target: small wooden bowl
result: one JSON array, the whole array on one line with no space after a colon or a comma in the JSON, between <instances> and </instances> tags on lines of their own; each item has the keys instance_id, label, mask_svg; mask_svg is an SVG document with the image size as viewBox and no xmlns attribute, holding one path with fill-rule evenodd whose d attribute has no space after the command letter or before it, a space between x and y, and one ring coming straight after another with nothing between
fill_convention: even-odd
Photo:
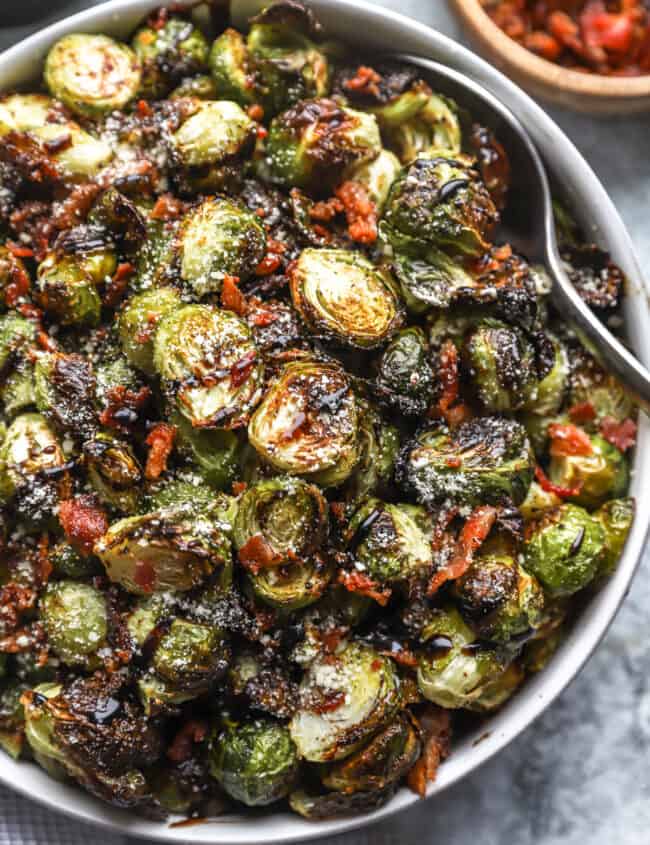
<instances>
[{"instance_id":1,"label":"small wooden bowl","mask_svg":"<svg viewBox=\"0 0 650 845\"><path fill-rule=\"evenodd\" d=\"M450 4L464 23L469 35L486 58L515 82L535 96L583 113L598 114L627 114L650 111L650 74L639 77L610 77L570 70L538 57L505 34L492 20L482 7L479 0L450 0Z\"/></svg>"}]
</instances>

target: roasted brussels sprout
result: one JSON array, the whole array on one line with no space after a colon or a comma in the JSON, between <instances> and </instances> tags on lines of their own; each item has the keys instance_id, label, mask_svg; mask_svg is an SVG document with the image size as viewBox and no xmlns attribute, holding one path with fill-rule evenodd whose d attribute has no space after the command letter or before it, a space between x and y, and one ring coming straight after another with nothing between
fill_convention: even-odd
<instances>
[{"instance_id":1,"label":"roasted brussels sprout","mask_svg":"<svg viewBox=\"0 0 650 845\"><path fill-rule=\"evenodd\" d=\"M292 363L286 366L251 418L248 429L249 440L261 457L277 470L305 477L324 486L337 486L350 475L359 457L358 430L358 407L349 379L344 370L336 364L305 361Z\"/></svg>"},{"instance_id":2,"label":"roasted brussels sprout","mask_svg":"<svg viewBox=\"0 0 650 845\"><path fill-rule=\"evenodd\" d=\"M65 457L58 439L43 416L35 413L19 415L10 425L0 446L0 502L7 504L19 491L24 491L35 499L39 498L35 488L41 485L51 487L51 479L62 481L65 477ZM56 502L56 485L53 491L52 507Z\"/></svg>"},{"instance_id":3,"label":"roasted brussels sprout","mask_svg":"<svg viewBox=\"0 0 650 845\"><path fill-rule=\"evenodd\" d=\"M49 553L49 560L53 568L53 572L60 578L73 579L81 579L100 574L101 568L96 559L82 554L67 542L63 541L53 547Z\"/></svg>"},{"instance_id":4,"label":"roasted brussels sprout","mask_svg":"<svg viewBox=\"0 0 650 845\"><path fill-rule=\"evenodd\" d=\"M163 317L178 310L181 305L180 295L174 288L164 287L137 294L127 302L119 317L118 330L122 348L126 357L131 364L150 376L156 374L153 359L153 341L157 325Z\"/></svg>"},{"instance_id":5,"label":"roasted brussels sprout","mask_svg":"<svg viewBox=\"0 0 650 845\"><path fill-rule=\"evenodd\" d=\"M67 580L49 584L40 602L40 611L50 646L58 657L67 665L81 664L90 666L89 661L105 643L108 632L108 614L104 596L92 586L80 582Z\"/></svg>"},{"instance_id":6,"label":"roasted brussels sprout","mask_svg":"<svg viewBox=\"0 0 650 845\"><path fill-rule=\"evenodd\" d=\"M237 435L231 431L216 429L202 429L194 428L191 423L179 413L174 413L171 419L177 430L176 444L178 453L195 465L203 480L217 490L226 490L235 481L240 470L240 463L242 448Z\"/></svg>"},{"instance_id":7,"label":"roasted brussels sprout","mask_svg":"<svg viewBox=\"0 0 650 845\"><path fill-rule=\"evenodd\" d=\"M210 772L232 798L249 806L266 806L286 796L293 786L297 775L299 763L295 745L285 725L270 719L257 719L239 724L228 724L220 730L216 731L211 743L210 760Z\"/></svg>"},{"instance_id":8,"label":"roasted brussels sprout","mask_svg":"<svg viewBox=\"0 0 650 845\"><path fill-rule=\"evenodd\" d=\"M474 632L463 620L456 608L449 607L433 611L432 616L420 635L424 645L418 661L417 679L420 692L428 700L447 709L470 708L501 675L506 666L495 648L477 642Z\"/></svg>"},{"instance_id":9,"label":"roasted brussels sprout","mask_svg":"<svg viewBox=\"0 0 650 845\"><path fill-rule=\"evenodd\" d=\"M265 156L261 164L261 171L268 180L278 185L323 191L336 186L347 169L373 159L379 154L382 148L378 127L374 116L347 108L330 99L305 100L274 118L269 129Z\"/></svg>"},{"instance_id":10,"label":"roasted brussels sprout","mask_svg":"<svg viewBox=\"0 0 650 845\"><path fill-rule=\"evenodd\" d=\"M434 94L422 82L415 84L420 88L413 93L408 92L400 97L397 102L374 110L391 148L395 150L401 162L407 164L422 154L432 154L444 150L456 154L460 152L462 140L457 108L454 102L440 95ZM414 108L419 99L424 100L419 110ZM400 102L405 98L412 97L411 102Z\"/></svg>"},{"instance_id":11,"label":"roasted brussels sprout","mask_svg":"<svg viewBox=\"0 0 650 845\"><path fill-rule=\"evenodd\" d=\"M530 397L526 402L524 406L530 413L539 416L548 416L557 413L562 406L567 393L569 378L569 363L567 350L563 343L553 336L546 335L553 348L553 359L548 373L539 381Z\"/></svg>"},{"instance_id":12,"label":"roasted brussels sprout","mask_svg":"<svg viewBox=\"0 0 650 845\"><path fill-rule=\"evenodd\" d=\"M282 567L264 567L249 573L248 578L255 596L269 606L285 611L295 611L316 603L324 593L331 579L333 570L331 564L321 556L317 555L309 559L292 563Z\"/></svg>"},{"instance_id":13,"label":"roasted brussels sprout","mask_svg":"<svg viewBox=\"0 0 650 845\"><path fill-rule=\"evenodd\" d=\"M536 579L524 570L510 555L485 553L475 559L469 569L455 584L455 590L462 610L471 620L481 637L488 640L506 643L511 639L529 634L540 626L543 620L544 600L542 589Z\"/></svg>"},{"instance_id":14,"label":"roasted brussels sprout","mask_svg":"<svg viewBox=\"0 0 650 845\"><path fill-rule=\"evenodd\" d=\"M596 431L606 419L621 423L634 415L634 405L632 400L616 377L602 369L596 360L583 349L570 349L571 359L568 404L570 408L582 407L591 412L592 420L587 420L586 425Z\"/></svg>"},{"instance_id":15,"label":"roasted brussels sprout","mask_svg":"<svg viewBox=\"0 0 650 845\"><path fill-rule=\"evenodd\" d=\"M117 510L131 514L136 511L140 495L140 485L143 480L143 473L139 462L130 445L105 432L101 432L83 444L83 454L89 481L101 500Z\"/></svg>"},{"instance_id":16,"label":"roasted brussels sprout","mask_svg":"<svg viewBox=\"0 0 650 845\"><path fill-rule=\"evenodd\" d=\"M181 226L178 238L178 247L181 276L197 296L220 292L225 274L235 276L243 280L250 276L266 254L266 234L259 217L231 201L223 198L212 198L205 201L186 216Z\"/></svg>"},{"instance_id":17,"label":"roasted brussels sprout","mask_svg":"<svg viewBox=\"0 0 650 845\"><path fill-rule=\"evenodd\" d=\"M593 515L603 526L605 533L605 544L600 572L603 575L609 575L613 573L620 558L634 518L635 506L634 499L630 498L610 500L603 505Z\"/></svg>"},{"instance_id":18,"label":"roasted brussels sprout","mask_svg":"<svg viewBox=\"0 0 650 845\"><path fill-rule=\"evenodd\" d=\"M345 486L346 500L351 503L361 502L369 495L380 495L390 486L400 448L400 433L396 426L387 423L370 403L358 400L359 410L359 459Z\"/></svg>"},{"instance_id":19,"label":"roasted brussels sprout","mask_svg":"<svg viewBox=\"0 0 650 845\"><path fill-rule=\"evenodd\" d=\"M74 33L65 36L55 43L47 55L44 72L45 82L51 94L61 101L77 114L88 117L95 117L125 107L136 95L141 83L141 67L137 57L130 48L104 35Z\"/></svg>"},{"instance_id":20,"label":"roasted brussels sprout","mask_svg":"<svg viewBox=\"0 0 650 845\"><path fill-rule=\"evenodd\" d=\"M350 643L334 655L316 659L309 667L300 688L301 706L289 725L291 735L300 756L311 762L325 762L343 759L358 749L365 740L391 721L399 705L399 682L390 660L367 646L357 643Z\"/></svg>"},{"instance_id":21,"label":"roasted brussels sprout","mask_svg":"<svg viewBox=\"0 0 650 845\"><path fill-rule=\"evenodd\" d=\"M236 29L228 28L213 42L209 55L209 64L215 91L215 97L233 101L242 106L253 104L258 93L255 83L246 43L244 37Z\"/></svg>"},{"instance_id":22,"label":"roasted brussels sprout","mask_svg":"<svg viewBox=\"0 0 650 845\"><path fill-rule=\"evenodd\" d=\"M37 330L33 322L12 312L0 317L0 371L5 370L7 366L17 354L35 340Z\"/></svg>"},{"instance_id":23,"label":"roasted brussels sprout","mask_svg":"<svg viewBox=\"0 0 650 845\"><path fill-rule=\"evenodd\" d=\"M375 383L375 390L379 399L398 412L410 417L423 416L432 403L436 385L431 358L424 333L419 327L413 326L399 332L386 349L379 362L379 367Z\"/></svg>"},{"instance_id":24,"label":"roasted brussels sprout","mask_svg":"<svg viewBox=\"0 0 650 845\"><path fill-rule=\"evenodd\" d=\"M524 501L533 476L534 461L525 429L514 421L496 417L483 417L463 424L452 433L437 427L416 436L405 452L400 474L403 487L425 505L449 499L454 502L476 505L487 502L497 503L506 496L518 504Z\"/></svg>"},{"instance_id":25,"label":"roasted brussels sprout","mask_svg":"<svg viewBox=\"0 0 650 845\"><path fill-rule=\"evenodd\" d=\"M374 159L366 161L351 168L346 175L351 180L362 185L365 189L370 199L375 205L378 211L382 211L391 187L401 170L400 162L394 154L388 150L382 149Z\"/></svg>"},{"instance_id":26,"label":"roasted brussels sprout","mask_svg":"<svg viewBox=\"0 0 650 845\"><path fill-rule=\"evenodd\" d=\"M602 564L607 539L602 523L582 508L572 504L565 504L548 512L536 523L529 528L524 550L524 563L527 570L534 574L548 593L553 596L563 596L570 595L585 587L594 578Z\"/></svg>"},{"instance_id":27,"label":"roasted brussels sprout","mask_svg":"<svg viewBox=\"0 0 650 845\"><path fill-rule=\"evenodd\" d=\"M167 221L149 218L146 222L146 232L144 240L141 242L136 261L136 274L130 278L130 288L138 293L155 288L165 287L169 282L170 269L175 257L175 234L178 227L175 221Z\"/></svg>"},{"instance_id":28,"label":"roasted brussels sprout","mask_svg":"<svg viewBox=\"0 0 650 845\"><path fill-rule=\"evenodd\" d=\"M426 573L433 565L432 540L433 529L430 515L420 506L404 504L392 504L371 498L357 510L345 532L345 541L354 561L354 567L380 586L390 586L397 583L404 583Z\"/></svg>"},{"instance_id":29,"label":"roasted brussels sprout","mask_svg":"<svg viewBox=\"0 0 650 845\"><path fill-rule=\"evenodd\" d=\"M21 698L25 688L24 682L14 681L4 684L0 694L0 748L14 759L19 759L23 753L25 743L24 726L25 728L24 711Z\"/></svg>"},{"instance_id":30,"label":"roasted brussels sprout","mask_svg":"<svg viewBox=\"0 0 650 845\"><path fill-rule=\"evenodd\" d=\"M204 68L207 62L209 46L202 32L187 18L174 15L166 18L160 26L143 25L134 35L131 44L134 52L141 64L142 76L139 92L142 96L158 99L168 94L171 88L185 76L190 75Z\"/></svg>"},{"instance_id":31,"label":"roasted brussels sprout","mask_svg":"<svg viewBox=\"0 0 650 845\"><path fill-rule=\"evenodd\" d=\"M43 353L38 359L34 368L34 399L38 410L54 423L56 427L79 437L90 435L96 425L96 420L93 402L95 391L95 379L90 362L79 354Z\"/></svg>"},{"instance_id":32,"label":"roasted brussels sprout","mask_svg":"<svg viewBox=\"0 0 650 845\"><path fill-rule=\"evenodd\" d=\"M521 331L504 323L492 320L487 320L480 323L466 338L463 353L467 370L482 404L489 412L508 413L520 409L535 392L539 382L535 358L535 350Z\"/></svg>"},{"instance_id":33,"label":"roasted brussels sprout","mask_svg":"<svg viewBox=\"0 0 650 845\"><path fill-rule=\"evenodd\" d=\"M221 164L244 152L253 142L255 124L237 104L228 100L210 101L195 100L195 110L171 136L171 147L178 164L184 167L201 167Z\"/></svg>"},{"instance_id":34,"label":"roasted brussels sprout","mask_svg":"<svg viewBox=\"0 0 650 845\"><path fill-rule=\"evenodd\" d=\"M369 740L366 744L343 760L328 766L322 775L322 782L328 788L347 794L370 791L381 791L391 784L397 782L409 771L420 755L421 745L416 731L408 716L400 713L394 721Z\"/></svg>"},{"instance_id":35,"label":"roasted brussels sprout","mask_svg":"<svg viewBox=\"0 0 650 845\"><path fill-rule=\"evenodd\" d=\"M216 85L212 77L206 74L201 74L183 79L180 83L169 95L169 99L184 99L217 100L220 95Z\"/></svg>"},{"instance_id":36,"label":"roasted brussels sprout","mask_svg":"<svg viewBox=\"0 0 650 845\"><path fill-rule=\"evenodd\" d=\"M99 323L101 310L101 301L95 281L89 271L71 255L58 259L52 255L41 262L38 269L36 299L46 312L64 326L83 325L94 326Z\"/></svg>"},{"instance_id":37,"label":"roasted brussels sprout","mask_svg":"<svg viewBox=\"0 0 650 845\"><path fill-rule=\"evenodd\" d=\"M159 510L148 514L126 518L112 524L107 532L95 545L94 552L102 562L110 579L120 584L130 592L143 595L156 591L186 591L198 585L217 568L224 565L230 559L230 544L224 529L210 514L196 514L191 507L178 507Z\"/></svg>"},{"instance_id":38,"label":"roasted brussels sprout","mask_svg":"<svg viewBox=\"0 0 650 845\"><path fill-rule=\"evenodd\" d=\"M248 325L232 313L206 305L187 305L166 316L157 327L154 343L154 364L165 385L174 396L178 410L197 428L236 428L246 423L250 412L260 399L263 368Z\"/></svg>"},{"instance_id":39,"label":"roasted brussels sprout","mask_svg":"<svg viewBox=\"0 0 650 845\"><path fill-rule=\"evenodd\" d=\"M267 114L274 114L293 105L299 100L311 97L321 97L327 93L329 71L327 59L313 41L320 35L320 27L309 9L298 3L286 1L271 4L252 20L247 45L255 74L255 87ZM236 60L240 65L242 59Z\"/></svg>"},{"instance_id":40,"label":"roasted brussels sprout","mask_svg":"<svg viewBox=\"0 0 650 845\"><path fill-rule=\"evenodd\" d=\"M381 227L385 239L397 252L404 251L423 257L430 248L446 251L453 255L480 256L488 247L487 238L498 217L494 204L474 166L473 160L460 155L438 153L429 157L421 156L405 169L392 186L386 204Z\"/></svg>"},{"instance_id":41,"label":"roasted brussels sprout","mask_svg":"<svg viewBox=\"0 0 650 845\"><path fill-rule=\"evenodd\" d=\"M305 249L290 270L290 286L294 306L312 332L343 345L361 348L371 348L381 345L393 333L401 318L399 304L390 280L375 269L371 262L359 255L346 250L326 249Z\"/></svg>"},{"instance_id":42,"label":"roasted brussels sprout","mask_svg":"<svg viewBox=\"0 0 650 845\"><path fill-rule=\"evenodd\" d=\"M608 499L619 497L626 491L629 479L629 467L624 454L598 434L590 437L590 451L587 445L577 454L554 453L553 445L551 449L551 459L548 471L551 481L561 487L575 491L570 500L588 508L596 508Z\"/></svg>"},{"instance_id":43,"label":"roasted brussels sprout","mask_svg":"<svg viewBox=\"0 0 650 845\"><path fill-rule=\"evenodd\" d=\"M561 498L551 491L543 489L534 479L525 498L519 507L520 512L525 521L531 521L540 518L545 512L554 508L562 503Z\"/></svg>"}]
</instances>

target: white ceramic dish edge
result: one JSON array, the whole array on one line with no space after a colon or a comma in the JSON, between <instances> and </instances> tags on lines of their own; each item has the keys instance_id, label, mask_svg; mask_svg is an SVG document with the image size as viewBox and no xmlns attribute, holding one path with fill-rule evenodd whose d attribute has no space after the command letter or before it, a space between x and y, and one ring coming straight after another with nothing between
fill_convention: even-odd
<instances>
[{"instance_id":1,"label":"white ceramic dish edge","mask_svg":"<svg viewBox=\"0 0 650 845\"><path fill-rule=\"evenodd\" d=\"M454 41L404 16L360 0L313 0L310 4L325 25L329 35L358 45L359 49L394 50L426 56L445 63L475 78L503 100L520 118L539 147L556 182L564 186L566 197L581 224L606 246L625 271L631 283L624 313L629 334L637 355L646 365L650 364L650 323L647 294L628 234L608 195L575 147L539 106L498 71ZM496 754L537 718L580 671L609 626L628 591L643 550L650 517L650 484L644 488L640 480L650 477L650 424L641 418L631 491L637 498L637 516L617 571L586 609L578 624L546 669L538 675L474 736L468 736L457 746L429 790L428 797L436 796ZM56 811L130 835L167 842L228 845L294 842L328 836L370 824L412 804L419 799L403 788L386 807L367 815L328 822L308 822L287 813L248 817L238 816L194 826L175 827L142 819L105 805L72 786L55 782L34 765L16 762L0 754L0 782ZM46 28L0 55L0 91L17 87L35 78L50 45L61 36L72 31L96 31L125 36L146 13L161 3L154 0L112 0ZM233 0L235 18L243 21L257 0Z\"/></svg>"}]
</instances>

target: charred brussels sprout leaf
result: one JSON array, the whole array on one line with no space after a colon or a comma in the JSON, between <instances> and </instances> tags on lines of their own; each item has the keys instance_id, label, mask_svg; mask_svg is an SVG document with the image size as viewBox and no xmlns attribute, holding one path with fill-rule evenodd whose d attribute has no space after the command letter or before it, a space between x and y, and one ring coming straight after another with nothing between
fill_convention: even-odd
<instances>
[{"instance_id":1,"label":"charred brussels sprout leaf","mask_svg":"<svg viewBox=\"0 0 650 845\"><path fill-rule=\"evenodd\" d=\"M555 596L570 595L585 587L595 576L601 565L607 539L603 524L582 508L571 504L565 504L547 513L529 529L524 551L525 567L535 575L549 594Z\"/></svg>"},{"instance_id":2,"label":"charred brussels sprout leaf","mask_svg":"<svg viewBox=\"0 0 650 845\"><path fill-rule=\"evenodd\" d=\"M425 335L419 327L410 327L399 332L383 353L379 363L379 368L375 383L375 389L379 399L393 409L406 416L413 417L422 416L432 404L435 388L435 379Z\"/></svg>"},{"instance_id":3,"label":"charred brussels sprout leaf","mask_svg":"<svg viewBox=\"0 0 650 845\"><path fill-rule=\"evenodd\" d=\"M223 198L207 199L187 215L181 226L178 238L178 247L181 275L198 297L209 293L220 292L225 274L235 276L243 280L250 276L266 254L266 233L257 216L231 201Z\"/></svg>"},{"instance_id":4,"label":"charred brussels sprout leaf","mask_svg":"<svg viewBox=\"0 0 650 845\"><path fill-rule=\"evenodd\" d=\"M142 68L142 79L139 93L144 96L156 99L164 97L170 90L174 84L184 77L195 73L205 67L208 56L209 45L202 33L188 19L178 16L170 16L159 29L145 25L136 32L132 40L132 49L140 61Z\"/></svg>"},{"instance_id":5,"label":"charred brussels sprout leaf","mask_svg":"<svg viewBox=\"0 0 650 845\"><path fill-rule=\"evenodd\" d=\"M271 387L251 419L248 430L250 442L263 459L277 470L305 477L324 486L335 486L343 482L350 474L359 458L358 431L358 406L347 373L335 363L296 362L286 366L275 383Z\"/></svg>"},{"instance_id":6,"label":"charred brussels sprout leaf","mask_svg":"<svg viewBox=\"0 0 650 845\"><path fill-rule=\"evenodd\" d=\"M187 305L170 314L161 321L156 332L154 343L154 364L167 389L175 398L178 409L196 428L236 428L246 423L250 412L260 398L263 366L248 326L234 314L206 305Z\"/></svg>"},{"instance_id":7,"label":"charred brussels sprout leaf","mask_svg":"<svg viewBox=\"0 0 650 845\"><path fill-rule=\"evenodd\" d=\"M222 164L244 152L253 141L255 124L236 103L224 100L214 101L202 101L196 100L195 110L171 137L172 151L179 164L184 167L200 167Z\"/></svg>"},{"instance_id":8,"label":"charred brussels sprout leaf","mask_svg":"<svg viewBox=\"0 0 650 845\"><path fill-rule=\"evenodd\" d=\"M424 508L414 505L385 503L377 499L369 499L354 515L345 533L345 538L349 551L355 562L355 568L367 575L375 582L383 586L408 581L426 573L434 563L431 544L433 530L430 516Z\"/></svg>"},{"instance_id":9,"label":"charred brussels sprout leaf","mask_svg":"<svg viewBox=\"0 0 650 845\"><path fill-rule=\"evenodd\" d=\"M359 255L346 250L326 249L305 249L290 269L290 282L293 304L312 332L344 345L361 348L372 348L382 344L394 331L401 319L400 307L390 280L374 267L371 262Z\"/></svg>"},{"instance_id":10,"label":"charred brussels sprout leaf","mask_svg":"<svg viewBox=\"0 0 650 845\"><path fill-rule=\"evenodd\" d=\"M307 190L323 191L336 185L341 179L346 169L374 159L382 149L378 126L374 116L339 105L336 101L327 99L302 101L292 108L274 118L270 126L265 156L261 165L262 173L270 181L286 187L298 187Z\"/></svg>"},{"instance_id":11,"label":"charred brussels sprout leaf","mask_svg":"<svg viewBox=\"0 0 650 845\"><path fill-rule=\"evenodd\" d=\"M286 796L294 784L299 764L296 748L285 726L269 719L258 719L244 723L228 725L216 733L212 740L210 755L210 772L232 798L249 806L266 806Z\"/></svg>"},{"instance_id":12,"label":"charred brussels sprout leaf","mask_svg":"<svg viewBox=\"0 0 650 845\"><path fill-rule=\"evenodd\" d=\"M421 636L424 644L418 663L417 678L419 690L426 699L447 709L470 708L501 675L506 667L499 654L494 648L475 643L475 635L454 607L434 611L431 619L424 628Z\"/></svg>"},{"instance_id":13,"label":"charred brussels sprout leaf","mask_svg":"<svg viewBox=\"0 0 650 845\"><path fill-rule=\"evenodd\" d=\"M230 545L223 526L209 514L197 514L189 507L175 507L124 519L112 524L107 533L95 544L95 553L101 560L110 579L120 584L130 592L141 595L156 591L186 591L198 585L217 568L224 565L230 558Z\"/></svg>"},{"instance_id":14,"label":"charred brussels sprout leaf","mask_svg":"<svg viewBox=\"0 0 650 845\"><path fill-rule=\"evenodd\" d=\"M474 166L473 160L463 156L437 154L431 157L421 156L405 169L392 186L385 208L382 225L384 236L394 249L422 255L430 248L442 250L452 255L479 256L488 248L487 238L498 217L496 209Z\"/></svg>"},{"instance_id":15,"label":"charred brussels sprout leaf","mask_svg":"<svg viewBox=\"0 0 650 845\"><path fill-rule=\"evenodd\" d=\"M612 574L616 567L621 555L634 518L635 505L633 498L625 498L621 499L614 499L607 502L593 515L603 526L605 533L605 545L601 570L601 574L606 575Z\"/></svg>"},{"instance_id":16,"label":"charred brussels sprout leaf","mask_svg":"<svg viewBox=\"0 0 650 845\"><path fill-rule=\"evenodd\" d=\"M60 581L49 585L40 602L40 610L50 646L61 660L68 665L88 665L89 660L106 641L108 630L108 617L105 599L101 593L90 585L73 581Z\"/></svg>"},{"instance_id":17,"label":"charred brussels sprout leaf","mask_svg":"<svg viewBox=\"0 0 650 845\"><path fill-rule=\"evenodd\" d=\"M84 357L78 354L44 353L38 358L34 370L34 395L38 410L44 414L60 429L69 431L75 436L87 436L94 429L96 422L93 404L95 389L95 379L90 362Z\"/></svg>"},{"instance_id":18,"label":"charred brussels sprout leaf","mask_svg":"<svg viewBox=\"0 0 650 845\"><path fill-rule=\"evenodd\" d=\"M215 88L216 97L234 101L242 106L250 105L255 101L256 89L246 43L242 35L236 30L228 28L213 42L209 56L209 62L212 78Z\"/></svg>"},{"instance_id":19,"label":"charred brussels sprout leaf","mask_svg":"<svg viewBox=\"0 0 650 845\"><path fill-rule=\"evenodd\" d=\"M511 498L517 505L524 500L533 476L534 462L525 430L521 425L511 420L493 417L484 417L463 424L452 433L437 428L418 434L405 453L401 470L402 483L421 503L428 504L446 500L475 505L487 502L497 503L504 498Z\"/></svg>"},{"instance_id":20,"label":"charred brussels sprout leaf","mask_svg":"<svg viewBox=\"0 0 650 845\"><path fill-rule=\"evenodd\" d=\"M166 287L136 294L126 304L119 317L118 330L122 348L126 357L131 364L150 376L156 374L153 359L153 342L157 325L163 317L179 309L181 305L180 295L174 288Z\"/></svg>"},{"instance_id":21,"label":"charred brussels sprout leaf","mask_svg":"<svg viewBox=\"0 0 650 845\"><path fill-rule=\"evenodd\" d=\"M587 454L552 455L549 467L549 476L553 482L559 486L577 491L570 499L587 508L596 508L608 499L619 497L625 492L629 479L629 469L626 457L615 447L598 434L590 437L591 451Z\"/></svg>"},{"instance_id":22,"label":"charred brussels sprout leaf","mask_svg":"<svg viewBox=\"0 0 650 845\"><path fill-rule=\"evenodd\" d=\"M329 659L317 658L309 667L300 688L301 706L289 725L291 734L300 756L311 762L326 762L345 758L358 749L365 740L391 721L399 706L399 682L390 660L368 647L357 643L350 643Z\"/></svg>"},{"instance_id":23,"label":"charred brussels sprout leaf","mask_svg":"<svg viewBox=\"0 0 650 845\"><path fill-rule=\"evenodd\" d=\"M83 444L83 453L89 481L101 500L112 507L125 513L132 513L136 511L140 495L140 486L143 480L143 473L139 462L130 445L106 433L100 433Z\"/></svg>"},{"instance_id":24,"label":"charred brussels sprout leaf","mask_svg":"<svg viewBox=\"0 0 650 845\"><path fill-rule=\"evenodd\" d=\"M62 37L50 50L45 63L45 82L52 95L59 99L73 111L83 116L93 117L124 108L137 94L141 80L141 64L130 48L104 35L72 34Z\"/></svg>"}]
</instances>

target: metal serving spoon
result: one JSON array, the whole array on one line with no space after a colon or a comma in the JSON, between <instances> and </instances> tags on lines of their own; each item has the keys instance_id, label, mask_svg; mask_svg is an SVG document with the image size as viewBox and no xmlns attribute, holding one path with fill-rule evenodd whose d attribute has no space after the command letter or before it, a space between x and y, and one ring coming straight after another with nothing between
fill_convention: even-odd
<instances>
[{"instance_id":1,"label":"metal serving spoon","mask_svg":"<svg viewBox=\"0 0 650 845\"><path fill-rule=\"evenodd\" d=\"M582 340L608 370L618 377L641 408L650 416L650 373L604 325L581 298L568 276L559 253L549 182L543 162L535 146L523 126L513 113L485 88L468 77L434 61L416 56L392 53L390 57L422 68L434 89L452 98L471 113L472 117L493 131L508 153L512 166L512 181L508 196L508 213L505 221L508 239L516 251L526 257L531 264L539 264L547 270L552 280L551 299L558 312L576 331Z\"/></svg>"}]
</instances>

